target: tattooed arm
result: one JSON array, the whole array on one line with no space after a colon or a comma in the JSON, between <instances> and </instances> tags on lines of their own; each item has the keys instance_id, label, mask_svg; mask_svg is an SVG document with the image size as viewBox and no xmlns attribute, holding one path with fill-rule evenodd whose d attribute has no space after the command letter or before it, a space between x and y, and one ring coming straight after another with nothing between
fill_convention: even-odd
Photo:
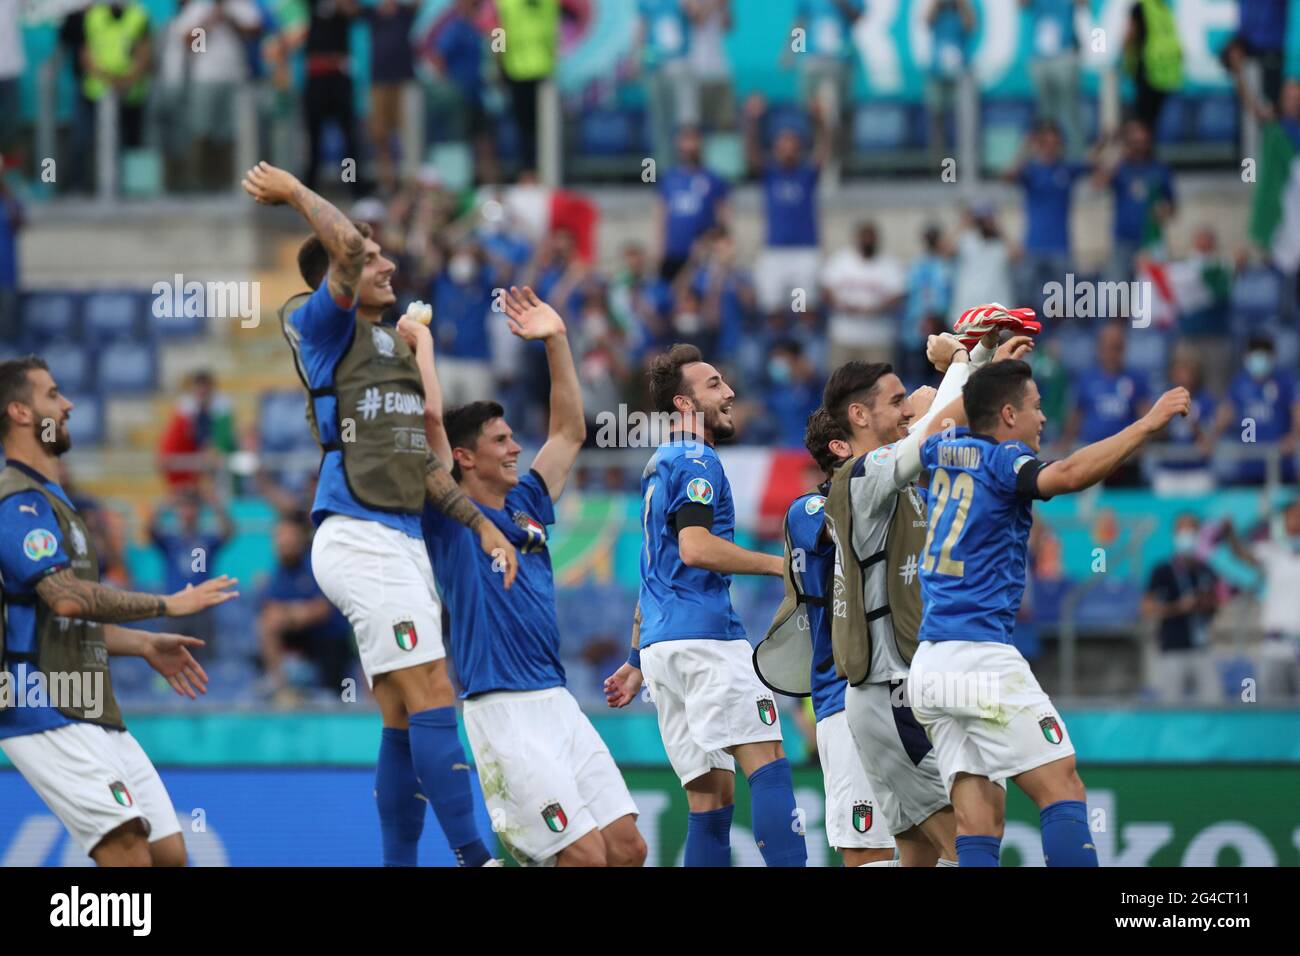
<instances>
[{"instance_id":1,"label":"tattooed arm","mask_svg":"<svg viewBox=\"0 0 1300 956\"><path fill-rule=\"evenodd\" d=\"M446 466L437 456L431 452L426 455L425 487L427 496L434 507L439 511L478 534L482 550L493 558L493 570L504 573L504 586L508 589L512 584L518 568L518 557L514 548L494 523L487 519L470 498L466 496L452 477Z\"/></svg>"},{"instance_id":2,"label":"tattooed arm","mask_svg":"<svg viewBox=\"0 0 1300 956\"><path fill-rule=\"evenodd\" d=\"M332 204L304 186L294 176L263 161L249 170L243 181L243 188L259 203L271 205L289 204L305 217L329 255L328 289L336 304L345 309L352 308L365 260L365 239L351 220Z\"/></svg>"},{"instance_id":3,"label":"tattooed arm","mask_svg":"<svg viewBox=\"0 0 1300 956\"><path fill-rule=\"evenodd\" d=\"M46 576L37 583L36 590L41 600L59 616L111 624L165 616L178 617L192 614L238 596L238 592L229 590L237 581L227 576L219 577L168 596L122 591L76 577L69 568Z\"/></svg>"}]
</instances>

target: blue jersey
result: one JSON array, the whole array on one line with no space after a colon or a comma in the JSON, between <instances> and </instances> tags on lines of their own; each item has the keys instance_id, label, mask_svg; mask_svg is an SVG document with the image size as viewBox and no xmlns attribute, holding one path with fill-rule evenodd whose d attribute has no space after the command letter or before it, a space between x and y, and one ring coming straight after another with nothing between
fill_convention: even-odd
<instances>
[{"instance_id":1,"label":"blue jersey","mask_svg":"<svg viewBox=\"0 0 1300 956\"><path fill-rule=\"evenodd\" d=\"M665 255L684 258L690 254L693 244L705 231L715 225L718 205L728 196L727 182L709 170L678 167L669 170L660 180L659 193L665 207Z\"/></svg>"},{"instance_id":2,"label":"blue jersey","mask_svg":"<svg viewBox=\"0 0 1300 956\"><path fill-rule=\"evenodd\" d=\"M300 335L299 354L309 387L312 391L335 386L334 370L351 345L355 332L355 307L345 310L334 302L328 290L328 281L324 280L309 299L289 316L289 320ZM375 521L416 538L420 536L420 515L386 512L367 507L355 498L348 487L344 472L342 451L335 450L324 453L312 514L313 521L319 525L329 514L340 514L363 520ZM340 438L337 427L337 397L328 394L316 401L320 439L323 444L338 442Z\"/></svg>"},{"instance_id":3,"label":"blue jersey","mask_svg":"<svg viewBox=\"0 0 1300 956\"><path fill-rule=\"evenodd\" d=\"M683 639L745 640L743 627L730 602L730 575L686 566L680 559L675 518L688 505L692 517L708 521L711 533L730 542L734 537L734 501L717 453L700 438L688 437L661 444L644 471L641 488L643 539L640 560L640 648L661 641Z\"/></svg>"},{"instance_id":4,"label":"blue jersey","mask_svg":"<svg viewBox=\"0 0 1300 956\"><path fill-rule=\"evenodd\" d=\"M5 647L7 653L31 653L35 651L37 602L36 585L45 576L71 567L58 521L47 499L37 491L23 491L0 500L0 573L5 601ZM0 739L43 732L77 722L50 706L11 706L0 709ZM32 701L32 695L25 693L30 686L25 663L13 662L5 668L14 676L6 679L14 696L24 693L24 702ZM8 466L21 469L72 507L68 497L58 485L26 466L9 461Z\"/></svg>"},{"instance_id":5,"label":"blue jersey","mask_svg":"<svg viewBox=\"0 0 1300 956\"><path fill-rule=\"evenodd\" d=\"M819 243L817 200L816 190L820 173L818 167L810 162L804 162L789 168L772 161L764 169L761 182L767 226L767 245L771 247L817 247Z\"/></svg>"},{"instance_id":6,"label":"blue jersey","mask_svg":"<svg viewBox=\"0 0 1300 956\"><path fill-rule=\"evenodd\" d=\"M554 585L547 530L555 518L549 491L537 471L531 471L506 495L503 509L476 504L518 551L519 569L510 591L504 589L501 572L493 570L493 559L482 551L476 533L428 505L423 517L424 538L435 575L451 619L449 649L466 698L493 691L526 691L565 686L565 673L560 661Z\"/></svg>"},{"instance_id":7,"label":"blue jersey","mask_svg":"<svg viewBox=\"0 0 1300 956\"><path fill-rule=\"evenodd\" d=\"M1032 500L1038 496L1036 478L1044 464L1028 446L1018 440L1001 443L958 427L955 438L945 440L942 435L933 435L921 446L922 467L930 472L929 497L929 529L920 569L923 604L922 621L918 636L921 641L963 640L1013 644L1017 613L1025 590L1028 539L1032 523Z\"/></svg>"},{"instance_id":8,"label":"blue jersey","mask_svg":"<svg viewBox=\"0 0 1300 956\"><path fill-rule=\"evenodd\" d=\"M1117 433L1140 417L1139 408L1148 396L1148 389L1142 377L1130 371L1110 373L1100 368L1093 368L1082 372L1075 384L1075 405L1081 415L1080 440L1087 444L1100 441Z\"/></svg>"},{"instance_id":9,"label":"blue jersey","mask_svg":"<svg viewBox=\"0 0 1300 956\"><path fill-rule=\"evenodd\" d=\"M797 549L803 556L800 584L803 593L812 598L826 598L834 564L834 543L822 540L821 533L824 521L825 495L811 492L797 498L788 509L786 520L792 549ZM811 693L816 721L820 721L844 710L847 681L837 676L831 642L831 624L825 607L809 602L806 606L812 650Z\"/></svg>"}]
</instances>

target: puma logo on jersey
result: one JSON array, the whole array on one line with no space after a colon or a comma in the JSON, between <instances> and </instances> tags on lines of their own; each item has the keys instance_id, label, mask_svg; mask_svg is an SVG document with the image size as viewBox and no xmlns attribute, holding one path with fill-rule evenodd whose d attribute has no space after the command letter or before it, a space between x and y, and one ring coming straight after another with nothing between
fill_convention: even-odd
<instances>
[{"instance_id":1,"label":"puma logo on jersey","mask_svg":"<svg viewBox=\"0 0 1300 956\"><path fill-rule=\"evenodd\" d=\"M39 513L37 507L34 505L23 504L19 506L19 513L27 512L36 517Z\"/></svg>"}]
</instances>

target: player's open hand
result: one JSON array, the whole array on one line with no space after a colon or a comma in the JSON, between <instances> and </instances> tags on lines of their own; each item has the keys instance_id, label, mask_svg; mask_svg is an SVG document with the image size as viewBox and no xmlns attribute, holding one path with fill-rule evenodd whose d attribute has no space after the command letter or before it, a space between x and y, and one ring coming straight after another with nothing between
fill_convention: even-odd
<instances>
[{"instance_id":1,"label":"player's open hand","mask_svg":"<svg viewBox=\"0 0 1300 956\"><path fill-rule=\"evenodd\" d=\"M181 617L196 613L239 596L239 592L231 589L238 583L237 579L225 575L202 582L199 586L190 585L164 599L164 615L170 617Z\"/></svg>"},{"instance_id":2,"label":"player's open hand","mask_svg":"<svg viewBox=\"0 0 1300 956\"><path fill-rule=\"evenodd\" d=\"M160 674L164 677L176 692L191 699L197 699L196 691L206 695L208 678L202 667L193 657L189 648L204 645L204 641L197 638L171 633L152 634L142 655L143 659Z\"/></svg>"},{"instance_id":3,"label":"player's open hand","mask_svg":"<svg viewBox=\"0 0 1300 956\"><path fill-rule=\"evenodd\" d=\"M518 570L518 556L516 550L496 525L489 520L484 519L479 526L480 545L483 551L492 558L492 571L504 574L503 585L508 590L513 583Z\"/></svg>"},{"instance_id":4,"label":"player's open hand","mask_svg":"<svg viewBox=\"0 0 1300 956\"><path fill-rule=\"evenodd\" d=\"M603 686L608 706L612 708L620 708L625 706L635 699L641 688L643 681L643 676L641 670L630 663L624 663L615 673L606 679Z\"/></svg>"},{"instance_id":5,"label":"player's open hand","mask_svg":"<svg viewBox=\"0 0 1300 956\"><path fill-rule=\"evenodd\" d=\"M539 298L530 287L526 286L522 289L512 286L503 293L503 306L511 332L520 338L526 340L545 339L566 333L566 326L559 314L548 304Z\"/></svg>"},{"instance_id":6,"label":"player's open hand","mask_svg":"<svg viewBox=\"0 0 1300 956\"><path fill-rule=\"evenodd\" d=\"M927 359L941 373L946 372L953 360L954 355L965 348L957 338L950 333L933 334L928 337L926 353Z\"/></svg>"},{"instance_id":7,"label":"player's open hand","mask_svg":"<svg viewBox=\"0 0 1300 956\"><path fill-rule=\"evenodd\" d=\"M1163 429L1172 419L1176 415L1187 415L1190 409L1191 400L1189 391L1181 386L1169 390L1162 394L1145 416L1143 420L1148 424L1149 430L1153 433Z\"/></svg>"},{"instance_id":8,"label":"player's open hand","mask_svg":"<svg viewBox=\"0 0 1300 956\"><path fill-rule=\"evenodd\" d=\"M1027 335L1018 335L1009 339L996 349L993 360L995 362L1011 359L1021 360L1034 349L1034 341L1032 337Z\"/></svg>"},{"instance_id":9,"label":"player's open hand","mask_svg":"<svg viewBox=\"0 0 1300 956\"><path fill-rule=\"evenodd\" d=\"M282 169L275 167L262 160L247 172L242 181L243 189L259 203L269 205L279 205L291 202L301 185L294 175Z\"/></svg>"}]
</instances>

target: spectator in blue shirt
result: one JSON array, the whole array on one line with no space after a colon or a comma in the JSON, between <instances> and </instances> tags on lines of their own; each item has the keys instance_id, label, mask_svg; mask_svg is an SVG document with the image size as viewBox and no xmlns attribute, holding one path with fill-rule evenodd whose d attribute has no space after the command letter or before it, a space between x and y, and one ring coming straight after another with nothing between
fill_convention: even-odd
<instances>
[{"instance_id":1,"label":"spectator in blue shirt","mask_svg":"<svg viewBox=\"0 0 1300 956\"><path fill-rule=\"evenodd\" d=\"M934 375L934 369L925 358L925 344L929 335L948 331L951 321L954 265L952 242L938 225L930 224L925 227L922 236L923 252L910 263L907 275L903 324L900 337L901 349L899 354L902 377L909 383L927 384Z\"/></svg>"},{"instance_id":2,"label":"spectator in blue shirt","mask_svg":"<svg viewBox=\"0 0 1300 956\"><path fill-rule=\"evenodd\" d=\"M1077 10L1087 10L1087 0L1020 0L1021 5L1029 14L1033 49L1030 70L1036 92L1037 112L1040 119L1053 118L1062 123L1068 157L1076 158L1081 154L1083 138L1079 109L1080 99L1079 85L1080 69L1079 42L1075 19Z\"/></svg>"},{"instance_id":3,"label":"spectator in blue shirt","mask_svg":"<svg viewBox=\"0 0 1300 956\"><path fill-rule=\"evenodd\" d=\"M702 313L707 324L716 330L716 339L711 354L715 354L724 362L746 364L748 346L758 344L749 334L758 324L757 301L752 277L747 270L737 263L734 242L725 228L716 226L705 235L697 246L697 255L693 258L688 279L690 287L700 299Z\"/></svg>"},{"instance_id":4,"label":"spectator in blue shirt","mask_svg":"<svg viewBox=\"0 0 1300 956\"><path fill-rule=\"evenodd\" d=\"M1183 454L1198 453L1193 457L1172 457L1160 462L1153 476L1153 487L1158 494L1197 494L1210 492L1214 486L1211 458L1214 445L1218 403L1203 385L1201 366L1197 353L1191 349L1179 348L1170 364L1168 377L1170 387L1185 387L1191 396L1191 407L1187 416L1176 416L1166 428L1162 441Z\"/></svg>"},{"instance_id":5,"label":"spectator in blue shirt","mask_svg":"<svg viewBox=\"0 0 1300 956\"><path fill-rule=\"evenodd\" d=\"M212 578L218 554L234 535L234 525L229 515L216 496L210 493L201 494L192 486L178 491L173 502L173 521L167 521L162 510L156 511L150 524L149 537L163 559L166 592L174 593L192 585L196 586ZM211 654L215 627L214 609L209 609L184 619L184 632L205 640L205 647L194 649L195 656L202 658ZM207 530L201 525L202 507L205 501L213 511L217 527L216 531Z\"/></svg>"},{"instance_id":6,"label":"spectator in blue shirt","mask_svg":"<svg viewBox=\"0 0 1300 956\"><path fill-rule=\"evenodd\" d=\"M471 142L475 152L475 168L481 182L494 183L498 181L493 130L484 102L483 55L483 39L475 23L481 0L456 0L455 4L429 45L429 58L438 74L446 81L454 92L456 100L454 135Z\"/></svg>"},{"instance_id":7,"label":"spectator in blue shirt","mask_svg":"<svg viewBox=\"0 0 1300 956\"><path fill-rule=\"evenodd\" d=\"M830 154L831 144L815 100L810 106L814 140L811 155L806 155L804 143L796 130L786 127L776 131L770 159L764 155L759 127L767 106L761 95L755 94L745 104L745 140L750 173L761 178L766 228L766 244L755 263L754 271L760 308L766 313L779 309L810 310L816 304L820 263L817 188L821 172Z\"/></svg>"},{"instance_id":8,"label":"spectator in blue shirt","mask_svg":"<svg viewBox=\"0 0 1300 956\"><path fill-rule=\"evenodd\" d=\"M1300 403L1292 373L1277 367L1275 349L1271 338L1264 335L1251 336L1241 370L1229 384L1227 399L1221 407L1216 427L1216 435L1224 434L1256 449L1276 449L1282 455L1280 481L1289 484L1296 482L1295 454L1300 440ZM1261 458L1255 457L1239 461L1235 471L1235 481L1247 484L1263 484L1267 477L1267 462Z\"/></svg>"},{"instance_id":9,"label":"spectator in blue shirt","mask_svg":"<svg viewBox=\"0 0 1300 956\"><path fill-rule=\"evenodd\" d=\"M293 697L285 677L286 654L303 657L311 665L317 684L337 692L349 674L354 658L350 627L346 619L320 591L311 569L310 554L310 526L304 514L285 514L280 517L274 528L275 567L261 592L257 623L261 660L269 690L279 702L289 703Z\"/></svg>"},{"instance_id":10,"label":"spectator in blue shirt","mask_svg":"<svg viewBox=\"0 0 1300 956\"><path fill-rule=\"evenodd\" d=\"M1097 366L1084 371L1075 381L1073 409L1063 437L1064 446L1071 449L1081 444L1091 444L1115 434L1145 414L1150 404L1148 384L1143 377L1125 368L1125 329L1119 321L1113 319L1101 327L1097 341ZM1138 460L1130 459L1105 481L1109 486L1130 486L1142 483Z\"/></svg>"},{"instance_id":11,"label":"spectator in blue shirt","mask_svg":"<svg viewBox=\"0 0 1300 956\"><path fill-rule=\"evenodd\" d=\"M1261 94L1268 103L1276 105L1279 100L1284 74L1289 0L1238 0L1238 32L1231 43L1238 46L1244 58L1258 63L1261 71Z\"/></svg>"},{"instance_id":12,"label":"spectator in blue shirt","mask_svg":"<svg viewBox=\"0 0 1300 956\"><path fill-rule=\"evenodd\" d=\"M414 78L414 58L409 39L416 9L411 0L379 0L378 5L362 8L362 15L369 24L371 47L371 73L369 127L380 189L390 196L396 189L396 161L401 155L401 111L402 91Z\"/></svg>"},{"instance_id":13,"label":"spectator in blue shirt","mask_svg":"<svg viewBox=\"0 0 1300 956\"><path fill-rule=\"evenodd\" d=\"M970 0L932 0L925 18L931 32L931 64L926 89L926 103L930 119L931 136L930 145L932 152L938 154L947 148L947 117L955 110L960 83L968 68L970 40L975 31L976 19Z\"/></svg>"},{"instance_id":14,"label":"spectator in blue shirt","mask_svg":"<svg viewBox=\"0 0 1300 956\"><path fill-rule=\"evenodd\" d=\"M823 382L812 365L805 356L799 342L786 339L775 346L768 360L765 379L764 399L772 434L767 438L768 443L784 448L802 448L808 418L821 404Z\"/></svg>"},{"instance_id":15,"label":"spectator in blue shirt","mask_svg":"<svg viewBox=\"0 0 1300 956\"><path fill-rule=\"evenodd\" d=\"M1172 174L1168 166L1153 157L1151 130L1138 119L1126 121L1123 128L1124 153L1121 161L1110 167L1098 165L1093 180L1098 187L1109 186L1114 197L1111 278L1116 281L1132 280L1135 259L1137 251L1162 244L1164 227L1175 211L1175 198Z\"/></svg>"},{"instance_id":16,"label":"spectator in blue shirt","mask_svg":"<svg viewBox=\"0 0 1300 956\"><path fill-rule=\"evenodd\" d=\"M1045 285L1050 282L1063 282L1070 269L1070 227L1074 183L1089 171L1083 164L1069 162L1064 159L1064 146L1059 127L1051 120L1041 122L1026 138L1018 160L1004 174L1004 179L1018 184L1023 191L1025 199L1026 233L1023 241L1023 302L1037 310L1043 300Z\"/></svg>"},{"instance_id":17,"label":"spectator in blue shirt","mask_svg":"<svg viewBox=\"0 0 1300 956\"><path fill-rule=\"evenodd\" d=\"M673 132L680 125L696 125L699 121L698 92L689 60L691 25L681 0L637 0L638 24L638 45L641 63L646 79L646 99L650 118L653 156L659 165L670 164Z\"/></svg>"},{"instance_id":18,"label":"spectator in blue shirt","mask_svg":"<svg viewBox=\"0 0 1300 956\"><path fill-rule=\"evenodd\" d=\"M489 325L492 314L495 277L480 246L468 238L451 250L442 269L433 281L431 295L439 381L448 407L491 396L493 390Z\"/></svg>"},{"instance_id":19,"label":"spectator in blue shirt","mask_svg":"<svg viewBox=\"0 0 1300 956\"><path fill-rule=\"evenodd\" d=\"M671 284L690 257L695 242L714 225L726 225L728 185L723 179L702 165L702 144L699 130L691 125L680 128L677 136L678 164L659 177L657 219L660 247L661 277Z\"/></svg>"},{"instance_id":20,"label":"spectator in blue shirt","mask_svg":"<svg viewBox=\"0 0 1300 956\"><path fill-rule=\"evenodd\" d=\"M609 299L611 316L628 343L633 359L639 363L643 356L669 347L667 318L672 306L672 297L669 285L652 269L644 246L636 242L629 242L623 248L623 266L614 276L610 284Z\"/></svg>"}]
</instances>

